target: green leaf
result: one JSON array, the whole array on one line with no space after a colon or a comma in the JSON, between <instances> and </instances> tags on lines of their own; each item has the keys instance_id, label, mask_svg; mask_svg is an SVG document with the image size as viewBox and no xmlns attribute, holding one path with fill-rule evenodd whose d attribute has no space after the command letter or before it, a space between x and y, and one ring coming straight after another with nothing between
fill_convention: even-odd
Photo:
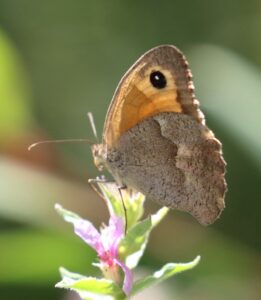
<instances>
[{"instance_id":1,"label":"green leaf","mask_svg":"<svg viewBox=\"0 0 261 300\"><path fill-rule=\"evenodd\" d=\"M129 189L122 195L126 195L126 197L123 196L124 202L125 204L125 199L128 199L125 206L126 206L127 214L127 225L128 229L132 228L138 221L142 216L144 212L144 206L145 196L142 194L138 192Z\"/></svg>"},{"instance_id":2,"label":"green leaf","mask_svg":"<svg viewBox=\"0 0 261 300\"><path fill-rule=\"evenodd\" d=\"M119 188L116 183L112 182L107 182L101 183L103 182L98 182L98 185L104 196L111 216L113 214L125 218L123 206L122 202L120 198L120 192Z\"/></svg>"},{"instance_id":3,"label":"green leaf","mask_svg":"<svg viewBox=\"0 0 261 300\"><path fill-rule=\"evenodd\" d=\"M143 205L145 200L145 196L139 192L135 191L134 189L128 188L120 189L117 184L113 182L107 183L102 183L98 183L98 184L105 198L110 214L110 215L114 214L125 219L127 214L127 227L130 228L142 217L144 210Z\"/></svg>"},{"instance_id":4,"label":"green leaf","mask_svg":"<svg viewBox=\"0 0 261 300\"><path fill-rule=\"evenodd\" d=\"M135 282L131 293L132 296L136 294L142 290L152 285L157 284L163 281L176 274L193 268L197 265L200 260L200 256L197 256L192 262L186 263L169 263L165 265L159 270L155 272L151 275Z\"/></svg>"},{"instance_id":5,"label":"green leaf","mask_svg":"<svg viewBox=\"0 0 261 300\"><path fill-rule=\"evenodd\" d=\"M151 230L160 222L167 213L169 209L163 206L156 214L149 216L149 217L133 226L127 233L124 239L121 241L119 251L121 259L125 262L128 267L132 269L136 267L139 261L145 250Z\"/></svg>"},{"instance_id":6,"label":"green leaf","mask_svg":"<svg viewBox=\"0 0 261 300\"><path fill-rule=\"evenodd\" d=\"M98 279L94 277L86 277L79 274L70 272L62 267L60 270L62 277L62 281L58 282L55 287L68 289L76 291L82 299L89 300L89 299L96 300L122 300L126 299L126 296L122 290L113 281L106 279Z\"/></svg>"}]
</instances>

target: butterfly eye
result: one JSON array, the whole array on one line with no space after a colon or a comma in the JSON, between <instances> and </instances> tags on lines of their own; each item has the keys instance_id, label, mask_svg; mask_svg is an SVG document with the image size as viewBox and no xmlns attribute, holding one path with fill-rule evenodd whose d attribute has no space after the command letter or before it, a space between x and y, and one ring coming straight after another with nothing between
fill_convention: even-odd
<instances>
[{"instance_id":1,"label":"butterfly eye","mask_svg":"<svg viewBox=\"0 0 261 300\"><path fill-rule=\"evenodd\" d=\"M150 75L150 81L153 86L158 89L162 89L162 88L166 87L167 83L166 76L165 78L164 74L159 71L153 71Z\"/></svg>"}]
</instances>

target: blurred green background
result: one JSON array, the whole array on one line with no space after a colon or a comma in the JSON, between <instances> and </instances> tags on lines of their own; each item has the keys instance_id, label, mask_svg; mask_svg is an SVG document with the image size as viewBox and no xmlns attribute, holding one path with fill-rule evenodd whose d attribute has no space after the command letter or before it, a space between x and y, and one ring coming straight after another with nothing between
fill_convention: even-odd
<instances>
[{"instance_id":1,"label":"blurred green background","mask_svg":"<svg viewBox=\"0 0 261 300\"><path fill-rule=\"evenodd\" d=\"M58 267L62 265L72 271L95 275L95 271L90 265L95 254L72 234L72 228L60 220L53 210L54 203L58 202L92 220L98 225L108 217L102 202L88 186L87 180L99 174L93 166L90 149L86 144L45 145L27 153L27 146L37 140L61 138L85 138L94 139L86 115L88 111L93 112L100 137L107 108L117 83L130 65L145 51L160 44L176 44L188 58L194 77L196 92L209 125L223 143L225 157L228 163L227 178L229 190L226 199L226 208L220 219L212 226L204 228L188 215L173 211L152 235L140 272L150 272L168 261L188 261L201 253L202 259L198 267L148 291L135 299L230 299L260 299L261 265L260 213L261 209L261 9L261 2L257 0L242 1L208 0L180 1L60 0L0 0L0 299L77 299L75 295L53 288L59 278ZM158 207L150 203L153 209Z\"/></svg>"}]
</instances>

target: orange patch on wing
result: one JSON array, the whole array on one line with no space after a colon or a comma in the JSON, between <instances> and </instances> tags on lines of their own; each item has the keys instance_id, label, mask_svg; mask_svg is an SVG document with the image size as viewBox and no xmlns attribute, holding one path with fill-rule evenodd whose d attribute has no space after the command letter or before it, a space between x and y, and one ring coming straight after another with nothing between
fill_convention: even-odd
<instances>
[{"instance_id":1,"label":"orange patch on wing","mask_svg":"<svg viewBox=\"0 0 261 300\"><path fill-rule=\"evenodd\" d=\"M163 90L157 90L141 80L137 85L132 85L124 98L124 100L116 105L114 112L113 123L111 123L106 134L106 144L110 147L114 146L120 136L128 130L133 127L146 118L147 118L161 112L176 112L181 113L182 109L181 105L177 100L177 93L176 88L174 83L167 88Z\"/></svg>"}]
</instances>

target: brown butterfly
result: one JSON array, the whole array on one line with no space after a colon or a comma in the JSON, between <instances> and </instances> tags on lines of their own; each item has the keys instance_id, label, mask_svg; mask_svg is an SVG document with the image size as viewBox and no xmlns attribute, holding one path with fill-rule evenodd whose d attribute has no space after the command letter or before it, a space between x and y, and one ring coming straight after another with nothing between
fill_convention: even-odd
<instances>
[{"instance_id":1,"label":"brown butterfly","mask_svg":"<svg viewBox=\"0 0 261 300\"><path fill-rule=\"evenodd\" d=\"M195 98L191 72L185 57L174 45L163 45L150 50L140 57L122 78L117 88L110 105L105 122L102 143L92 146L93 155L97 166L105 166L120 186L132 187L138 190L161 205L189 212L202 224L207 225L213 223L219 216L224 207L224 195L226 191L226 183L224 177L226 163L222 156L221 144L215 137L213 133L205 124L205 118L199 107L199 102Z\"/></svg>"}]
</instances>

